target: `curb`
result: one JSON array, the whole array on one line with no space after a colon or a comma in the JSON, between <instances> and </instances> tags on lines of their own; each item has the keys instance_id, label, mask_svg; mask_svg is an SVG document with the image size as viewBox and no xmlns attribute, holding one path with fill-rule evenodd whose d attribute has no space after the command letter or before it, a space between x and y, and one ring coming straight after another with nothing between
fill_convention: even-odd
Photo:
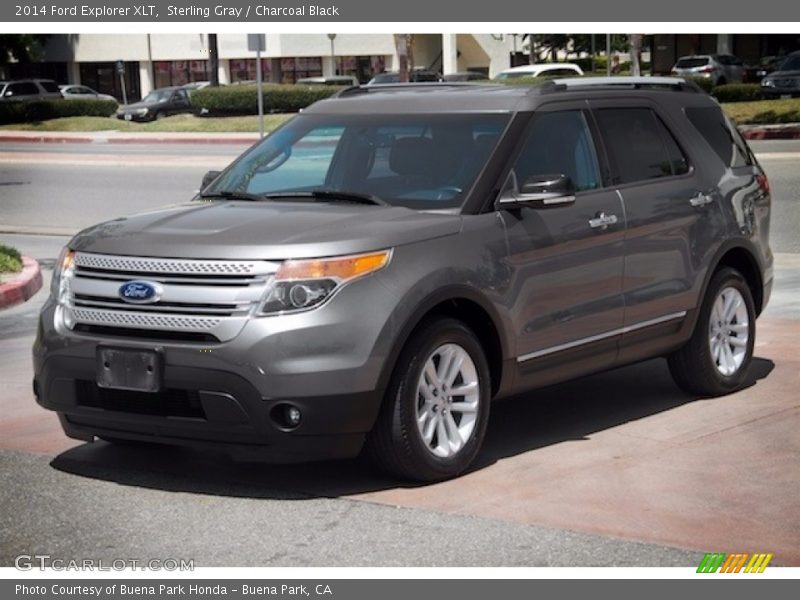
<instances>
[{"instance_id":1,"label":"curb","mask_svg":"<svg viewBox=\"0 0 800 600\"><path fill-rule=\"evenodd\" d=\"M0 285L0 309L7 308L23 302L29 299L42 288L43 282L40 268L37 261L29 257L23 256L23 269L15 278Z\"/></svg>"},{"instance_id":2,"label":"curb","mask_svg":"<svg viewBox=\"0 0 800 600\"><path fill-rule=\"evenodd\" d=\"M745 139L752 140L789 139L800 139L800 125L796 124L790 125L762 126L742 126L739 128L742 135Z\"/></svg>"}]
</instances>

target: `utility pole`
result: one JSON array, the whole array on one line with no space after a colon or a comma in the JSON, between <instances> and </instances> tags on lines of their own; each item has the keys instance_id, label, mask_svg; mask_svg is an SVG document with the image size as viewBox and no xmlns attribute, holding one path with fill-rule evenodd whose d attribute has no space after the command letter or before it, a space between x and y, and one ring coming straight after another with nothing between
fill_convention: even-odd
<instances>
[{"instance_id":1,"label":"utility pole","mask_svg":"<svg viewBox=\"0 0 800 600\"><path fill-rule=\"evenodd\" d=\"M219 85L219 62L218 51L217 34L208 34L208 42L210 62L210 77L209 79L211 87L215 87Z\"/></svg>"},{"instance_id":2,"label":"utility pole","mask_svg":"<svg viewBox=\"0 0 800 600\"><path fill-rule=\"evenodd\" d=\"M336 65L335 55L334 42L336 37L336 33L330 33L326 35L330 41L331 51L331 68L334 76L339 74L338 69Z\"/></svg>"}]
</instances>

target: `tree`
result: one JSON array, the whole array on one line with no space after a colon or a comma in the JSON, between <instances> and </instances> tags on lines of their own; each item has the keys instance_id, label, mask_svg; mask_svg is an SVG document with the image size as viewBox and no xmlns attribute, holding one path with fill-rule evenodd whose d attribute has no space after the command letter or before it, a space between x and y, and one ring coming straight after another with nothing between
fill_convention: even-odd
<instances>
[{"instance_id":1,"label":"tree","mask_svg":"<svg viewBox=\"0 0 800 600\"><path fill-rule=\"evenodd\" d=\"M405 83L409 81L409 73L413 63L412 38L411 34L394 34L395 47L398 55L398 61L399 81Z\"/></svg>"},{"instance_id":2,"label":"tree","mask_svg":"<svg viewBox=\"0 0 800 600\"><path fill-rule=\"evenodd\" d=\"M12 62L34 62L40 60L42 55L44 45L49 35L45 34L2 34L0 37L0 71L5 71L4 67Z\"/></svg>"},{"instance_id":3,"label":"tree","mask_svg":"<svg viewBox=\"0 0 800 600\"><path fill-rule=\"evenodd\" d=\"M636 76L641 76L641 55L643 39L643 34L629 34L631 65L631 75Z\"/></svg>"}]
</instances>

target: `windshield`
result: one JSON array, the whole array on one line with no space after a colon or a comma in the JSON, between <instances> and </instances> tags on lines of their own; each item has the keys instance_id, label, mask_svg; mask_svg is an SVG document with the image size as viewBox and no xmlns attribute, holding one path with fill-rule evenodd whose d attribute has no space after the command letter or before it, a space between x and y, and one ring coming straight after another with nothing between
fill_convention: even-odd
<instances>
[{"instance_id":1,"label":"windshield","mask_svg":"<svg viewBox=\"0 0 800 600\"><path fill-rule=\"evenodd\" d=\"M458 208L495 146L510 118L508 114L470 114L358 115L299 115L249 151L218 178L214 184L205 190L206 195L224 192L255 194L273 194L277 192L329 191L375 196L392 205L421 209Z\"/></svg>"},{"instance_id":2,"label":"windshield","mask_svg":"<svg viewBox=\"0 0 800 600\"><path fill-rule=\"evenodd\" d=\"M141 102L144 103L155 103L167 101L171 96L173 90L153 90L144 97Z\"/></svg>"},{"instance_id":3,"label":"windshield","mask_svg":"<svg viewBox=\"0 0 800 600\"><path fill-rule=\"evenodd\" d=\"M800 70L800 55L791 55L784 60L784 62L780 65L779 70L783 71L787 71Z\"/></svg>"}]
</instances>

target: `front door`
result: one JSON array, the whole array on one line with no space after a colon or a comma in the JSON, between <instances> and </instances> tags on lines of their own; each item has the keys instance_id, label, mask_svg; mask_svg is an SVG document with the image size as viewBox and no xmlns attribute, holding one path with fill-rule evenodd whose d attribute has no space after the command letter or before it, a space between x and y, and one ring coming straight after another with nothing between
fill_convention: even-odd
<instances>
[{"instance_id":1,"label":"front door","mask_svg":"<svg viewBox=\"0 0 800 600\"><path fill-rule=\"evenodd\" d=\"M616 190L604 185L600 160L587 111L580 105L557 104L539 110L533 117L518 156L514 162L512 175L519 186L534 175L567 175L575 186L574 202L540 207L524 207L500 211L507 230L512 287L509 291L512 317L517 339L517 355L521 386L539 385L607 367L613 363L623 320L622 284L625 223L621 200Z\"/></svg>"}]
</instances>

